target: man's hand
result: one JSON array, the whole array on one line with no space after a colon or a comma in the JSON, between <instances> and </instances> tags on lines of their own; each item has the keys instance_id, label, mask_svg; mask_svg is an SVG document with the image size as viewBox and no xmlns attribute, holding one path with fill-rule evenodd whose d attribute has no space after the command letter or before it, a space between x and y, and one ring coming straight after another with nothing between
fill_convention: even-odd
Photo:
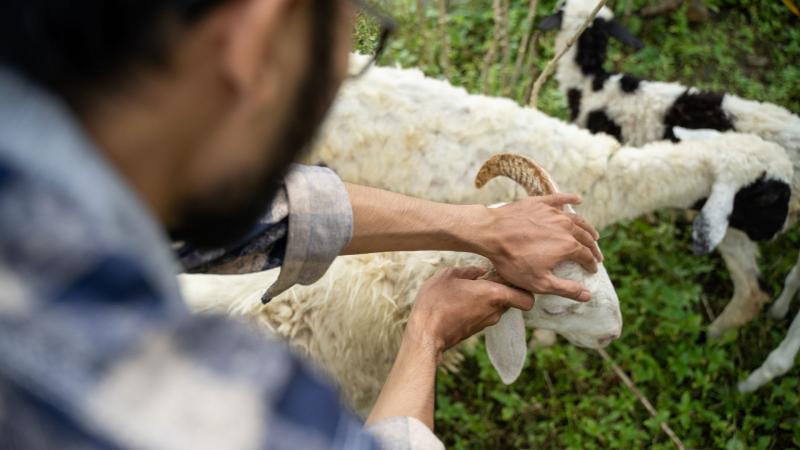
<instances>
[{"instance_id":1,"label":"man's hand","mask_svg":"<svg viewBox=\"0 0 800 450\"><path fill-rule=\"evenodd\" d=\"M580 301L590 301L591 295L585 287L573 281L557 278L552 271L563 262L572 260L591 272L597 272L597 264L604 259L596 243L599 235L591 225L576 215L567 213L562 209L565 204L580 204L580 197L570 194L556 194L550 196L530 197L503 207L489 210L487 220L473 239L479 242L478 252L492 261L499 275L514 285L535 293L555 294Z\"/></svg>"},{"instance_id":2,"label":"man's hand","mask_svg":"<svg viewBox=\"0 0 800 450\"><path fill-rule=\"evenodd\" d=\"M391 251L442 250L473 252L489 258L503 278L518 287L539 294L555 294L581 301L589 301L591 296L586 288L577 283L555 277L552 272L561 262L572 261L580 264L590 271L594 271L602 256L596 244L599 235L592 226L579 217L562 211L563 205L580 203L580 197L570 194L558 194L550 196L530 197L501 208L491 209L481 205L450 205L417 199L385 191L354 185L347 185L353 207L354 227L352 240L342 253L354 254Z\"/></svg>"},{"instance_id":3,"label":"man's hand","mask_svg":"<svg viewBox=\"0 0 800 450\"><path fill-rule=\"evenodd\" d=\"M511 306L527 310L533 308L533 298L529 293L485 280L476 280L486 271L480 268L469 267L446 269L440 272L425 283L419 292L404 335L396 360L378 399L367 421L370 425L392 417L405 416L415 417L433 430L436 371L444 351L485 328L498 322L502 314Z\"/></svg>"},{"instance_id":4,"label":"man's hand","mask_svg":"<svg viewBox=\"0 0 800 450\"><path fill-rule=\"evenodd\" d=\"M443 269L424 284L419 292L406 329L406 339L418 340L421 344L433 350L438 357L445 351L487 327L496 324L509 307L525 310L530 310L533 306L533 297L527 292L493 282L477 279L487 271L476 267Z\"/></svg>"}]
</instances>

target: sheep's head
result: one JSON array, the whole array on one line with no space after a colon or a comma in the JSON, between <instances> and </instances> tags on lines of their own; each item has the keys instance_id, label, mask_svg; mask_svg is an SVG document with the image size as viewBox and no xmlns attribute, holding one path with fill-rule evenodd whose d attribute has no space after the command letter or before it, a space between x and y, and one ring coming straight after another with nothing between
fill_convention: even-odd
<instances>
[{"instance_id":1,"label":"sheep's head","mask_svg":"<svg viewBox=\"0 0 800 450\"><path fill-rule=\"evenodd\" d=\"M589 274L575 263L563 263L555 271L556 276L580 282L587 287L592 294L592 300L585 304L555 295L535 295L535 309L524 313L527 324L534 328L549 329L555 331L574 345L586 348L603 348L619 337L622 329L622 321L617 294L604 267L599 265L597 274Z\"/></svg>"},{"instance_id":2,"label":"sheep's head","mask_svg":"<svg viewBox=\"0 0 800 450\"><path fill-rule=\"evenodd\" d=\"M742 231L751 239L755 241L769 240L785 228L788 221L789 205L791 193L790 183L792 174L792 164L781 147L776 144L766 142L755 136L735 133L724 133L709 129L687 129L675 126L674 131L676 137L683 142L698 141L717 143L721 152L735 146L748 149L758 154L764 160L749 164L744 160L737 165L745 167L750 166L768 169L761 172L750 173L747 178L733 170L726 170L723 175L733 178L719 180L713 185L709 196L696 205L700 211L693 224L693 249L695 254L702 255L711 252L722 240L731 226ZM765 168L766 161L770 162Z\"/></svg>"},{"instance_id":3,"label":"sheep's head","mask_svg":"<svg viewBox=\"0 0 800 450\"><path fill-rule=\"evenodd\" d=\"M604 72L602 66L605 61L608 39L612 37L627 45L640 50L645 45L615 20L613 12L608 7L603 6L595 17L591 25L581 36L577 43L576 63L580 66L585 76ZM538 25L539 29L545 31L556 29L560 30L556 40L556 51L563 49L571 38L578 32L585 21L597 6L599 0L566 0L558 3L556 7L556 13L542 20Z\"/></svg>"},{"instance_id":4,"label":"sheep's head","mask_svg":"<svg viewBox=\"0 0 800 450\"><path fill-rule=\"evenodd\" d=\"M600 264L596 273L591 274L575 263L567 262L556 267L554 274L559 277L579 282L588 288L593 299L585 304L556 295L535 295L536 301L532 310L524 313L518 310L509 310L498 324L486 330L486 344L490 359L504 382L508 384L514 381L522 370L527 352L525 329L525 323L533 327L552 330L566 338L575 345L590 348L603 348L621 334L622 322L618 298L605 268ZM493 157L483 165L476 178L476 186L481 187L491 179L500 176L509 177L524 187L529 195L544 195L556 193L557 187L544 169L525 157L508 154L500 154Z\"/></svg>"}]
</instances>

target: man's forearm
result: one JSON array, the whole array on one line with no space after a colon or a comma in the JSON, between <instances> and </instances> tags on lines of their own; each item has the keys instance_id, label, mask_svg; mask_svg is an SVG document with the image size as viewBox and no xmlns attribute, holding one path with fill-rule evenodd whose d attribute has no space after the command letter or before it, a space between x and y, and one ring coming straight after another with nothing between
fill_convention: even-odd
<instances>
[{"instance_id":1,"label":"man's forearm","mask_svg":"<svg viewBox=\"0 0 800 450\"><path fill-rule=\"evenodd\" d=\"M394 417L412 417L420 421L433 430L434 426L435 383L439 354L433 343L422 342L422 333L407 331L396 360L378 399L367 420L367 424L373 424Z\"/></svg>"},{"instance_id":2,"label":"man's forearm","mask_svg":"<svg viewBox=\"0 0 800 450\"><path fill-rule=\"evenodd\" d=\"M481 205L450 205L422 200L386 191L350 184L346 184L353 210L354 225L352 242L344 249L343 254L357 254L388 251L442 250L465 251L484 254L490 249L480 248L475 233L479 233L481 229L490 227L491 219L488 208Z\"/></svg>"}]
</instances>

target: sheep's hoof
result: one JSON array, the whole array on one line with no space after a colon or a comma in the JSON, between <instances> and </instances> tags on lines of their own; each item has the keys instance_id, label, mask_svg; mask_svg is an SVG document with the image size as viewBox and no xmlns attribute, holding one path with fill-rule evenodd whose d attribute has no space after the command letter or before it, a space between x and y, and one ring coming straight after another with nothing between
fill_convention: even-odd
<instances>
[{"instance_id":1,"label":"sheep's hoof","mask_svg":"<svg viewBox=\"0 0 800 450\"><path fill-rule=\"evenodd\" d=\"M557 335L554 331L550 330L542 329L536 329L533 331L533 335L529 343L529 348L536 350L537 349L548 348L554 346L557 342Z\"/></svg>"},{"instance_id":2,"label":"sheep's hoof","mask_svg":"<svg viewBox=\"0 0 800 450\"><path fill-rule=\"evenodd\" d=\"M740 393L745 394L751 393L755 391L759 388L759 386L755 386L751 383L746 380L745 381L739 382L737 385L737 389Z\"/></svg>"}]
</instances>

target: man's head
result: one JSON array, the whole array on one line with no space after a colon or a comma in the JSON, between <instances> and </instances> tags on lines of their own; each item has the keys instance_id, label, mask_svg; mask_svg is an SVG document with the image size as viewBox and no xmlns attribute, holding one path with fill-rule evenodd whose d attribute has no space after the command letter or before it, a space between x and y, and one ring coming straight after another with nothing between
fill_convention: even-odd
<instances>
[{"instance_id":1,"label":"man's head","mask_svg":"<svg viewBox=\"0 0 800 450\"><path fill-rule=\"evenodd\" d=\"M74 110L100 148L164 221L176 237L201 245L221 245L243 235L266 208L290 163L308 146L346 73L355 9L343 0L5 0L0 5L0 62L58 95Z\"/></svg>"}]
</instances>

